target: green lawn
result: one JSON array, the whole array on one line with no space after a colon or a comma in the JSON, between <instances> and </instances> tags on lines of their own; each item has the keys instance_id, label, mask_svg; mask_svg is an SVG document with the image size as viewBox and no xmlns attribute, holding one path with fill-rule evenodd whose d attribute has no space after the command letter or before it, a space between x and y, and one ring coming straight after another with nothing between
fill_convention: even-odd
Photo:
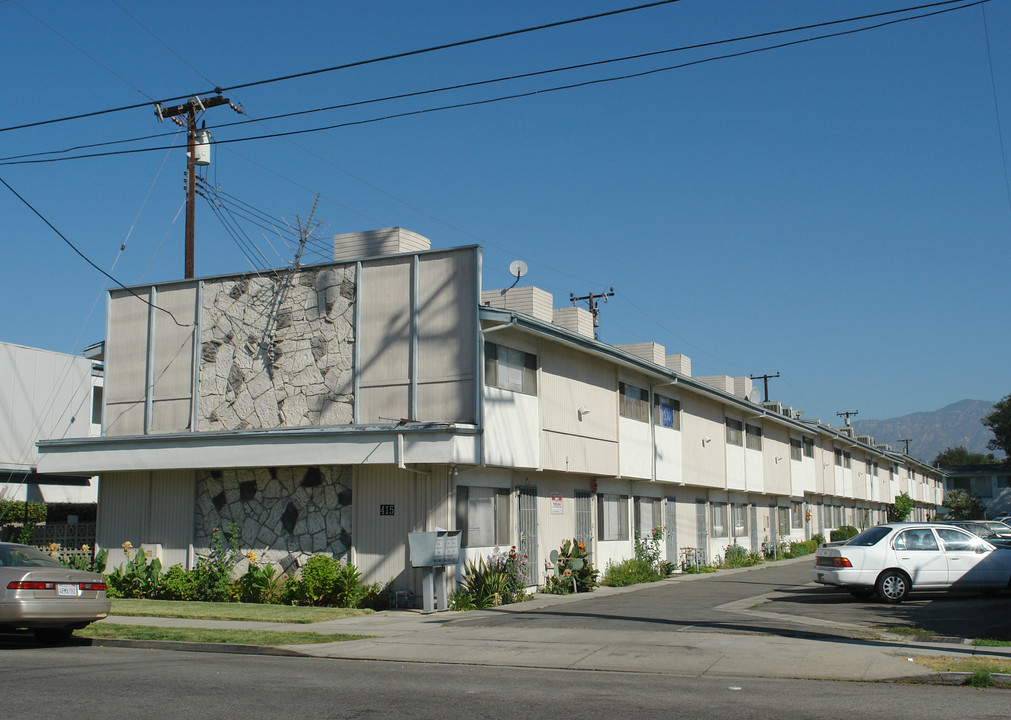
<instances>
[{"instance_id":1,"label":"green lawn","mask_svg":"<svg viewBox=\"0 0 1011 720\"><path fill-rule=\"evenodd\" d=\"M295 623L312 623L371 613L371 610L348 609L321 607L305 607L243 603L223 603L137 599L112 599L111 616L157 617Z\"/></svg>"},{"instance_id":2,"label":"green lawn","mask_svg":"<svg viewBox=\"0 0 1011 720\"><path fill-rule=\"evenodd\" d=\"M1011 659L988 657L957 658L945 656L923 656L915 658L916 663L930 668L940 672L974 672L983 671L991 673L1011 673Z\"/></svg>"},{"instance_id":3,"label":"green lawn","mask_svg":"<svg viewBox=\"0 0 1011 720\"><path fill-rule=\"evenodd\" d=\"M370 636L353 635L341 633L327 634L308 632L301 632L183 628L124 625L104 622L90 625L86 628L74 631L76 636L95 639L116 638L220 643L269 646L296 644L324 643L362 639Z\"/></svg>"}]
</instances>

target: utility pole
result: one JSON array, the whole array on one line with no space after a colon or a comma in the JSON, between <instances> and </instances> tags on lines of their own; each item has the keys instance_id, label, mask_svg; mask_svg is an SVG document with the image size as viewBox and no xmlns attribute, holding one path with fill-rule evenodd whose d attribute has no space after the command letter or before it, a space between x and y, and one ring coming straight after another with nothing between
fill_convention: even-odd
<instances>
[{"instance_id":1,"label":"utility pole","mask_svg":"<svg viewBox=\"0 0 1011 720\"><path fill-rule=\"evenodd\" d=\"M185 103L169 108L163 108L157 103L155 113L160 122L163 118L173 118L177 124L184 125L187 131L187 137L186 206L184 277L188 279L194 277L194 238L195 216L195 192L196 140L197 133L196 120L198 111L202 112L209 108L228 104L237 112L241 113L240 109L220 95L205 99L195 96ZM185 124L176 117L186 115Z\"/></svg>"},{"instance_id":2,"label":"utility pole","mask_svg":"<svg viewBox=\"0 0 1011 720\"><path fill-rule=\"evenodd\" d=\"M756 376L751 374L748 378L753 380L758 379L763 380L764 386L764 398L763 402L769 402L769 398L768 379L780 378L780 373L778 370L775 375L768 375L768 374Z\"/></svg>"},{"instance_id":3,"label":"utility pole","mask_svg":"<svg viewBox=\"0 0 1011 720\"><path fill-rule=\"evenodd\" d=\"M845 411L843 412L837 412L836 415L845 418L845 426L850 427L850 417L858 415L858 411Z\"/></svg>"},{"instance_id":4,"label":"utility pole","mask_svg":"<svg viewBox=\"0 0 1011 720\"><path fill-rule=\"evenodd\" d=\"M904 454L908 456L909 452L909 444L912 440L910 437L905 439L900 439L896 441L899 442L904 443L905 449Z\"/></svg>"},{"instance_id":5,"label":"utility pole","mask_svg":"<svg viewBox=\"0 0 1011 720\"><path fill-rule=\"evenodd\" d=\"M599 305L595 300L602 300L606 303L609 297L614 297L613 287L610 287L608 292L596 294L591 292L586 296L576 297L570 292L570 300L575 306L576 303L586 301L593 320L594 332L594 338L598 340L596 330L599 325Z\"/></svg>"}]
</instances>

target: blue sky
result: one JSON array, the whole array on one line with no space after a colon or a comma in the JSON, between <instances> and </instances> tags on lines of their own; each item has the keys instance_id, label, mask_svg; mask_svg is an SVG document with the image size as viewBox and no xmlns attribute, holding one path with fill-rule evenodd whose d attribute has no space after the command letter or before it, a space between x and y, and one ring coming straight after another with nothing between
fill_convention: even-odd
<instances>
[{"instance_id":1,"label":"blue sky","mask_svg":"<svg viewBox=\"0 0 1011 720\"><path fill-rule=\"evenodd\" d=\"M528 262L527 282L554 293L557 307L574 294L616 290L602 312L600 339L613 344L652 341L692 357L694 375L782 373L770 383L771 397L838 425L837 411L859 410L859 419L886 418L939 407L966 398L996 400L1009 393L1009 234L1011 214L999 122L1011 152L1011 6L1002 0L967 8L862 32L617 81L281 138L231 143L227 140L346 123L630 74L871 24L867 21L430 95L228 127L215 126L243 119L224 106L204 115L217 143L205 179L237 202L293 226L308 217L318 192L318 251L333 234L397 225L422 233L437 247L482 244L485 288L508 286L511 260ZM143 108L0 133L0 176L91 259L126 285L182 277L184 137L172 123L157 123L151 102L634 6L633 2L307 2L131 3L126 0L0 0L1 128L140 103ZM683 0L666 5L487 42L227 92L253 119L803 26L910 6L913 2ZM6 272L0 294L6 307L0 340L71 353L103 338L106 278L91 268L6 188L0 186L0 259ZM291 246L257 226L237 243L205 201L197 202L196 275L247 271L265 260L278 267L292 258ZM66 152L62 156L174 145L174 149L27 165L6 158L161 133L170 135L138 143Z\"/></svg>"}]
</instances>

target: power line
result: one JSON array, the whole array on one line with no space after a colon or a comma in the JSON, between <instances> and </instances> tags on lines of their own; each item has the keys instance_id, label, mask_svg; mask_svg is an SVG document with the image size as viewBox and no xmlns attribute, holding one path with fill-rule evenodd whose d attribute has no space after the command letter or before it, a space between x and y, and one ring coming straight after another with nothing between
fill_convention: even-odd
<instances>
[{"instance_id":1,"label":"power line","mask_svg":"<svg viewBox=\"0 0 1011 720\"><path fill-rule=\"evenodd\" d=\"M215 140L217 145L280 138L370 124L448 110L474 107L538 95L639 78L709 63L720 60L731 59L831 38L840 37L965 9L982 4L991 0L976 0L967 4L857 28L750 49L622 75L594 79L495 97L390 114L371 118L343 122L330 125L237 138ZM91 153L66 157L16 161L0 161L0 166L36 164L102 157L120 154L132 154L167 149L163 147L129 149L113 152Z\"/></svg>"},{"instance_id":2,"label":"power line","mask_svg":"<svg viewBox=\"0 0 1011 720\"><path fill-rule=\"evenodd\" d=\"M500 77L421 90L268 116L218 124L213 126L216 131L224 128L356 107L477 87L624 62L680 52L740 42L905 13L932 7L959 3L965 0L946 0L936 3L793 27L618 57L505 76ZM52 151L42 151L0 158L0 163L13 164L5 161L17 160L78 150L144 141L167 136L168 132L131 138L79 145ZM831 34L803 40L807 41L836 37ZM925 14L900 19L905 21L929 16ZM858 29L860 31L879 28L882 24ZM736 55L726 55L705 60L725 59ZM786 45L775 45L767 49L777 49ZM958 10L971 4L947 10ZM979 0L976 5L990 0Z\"/></svg>"},{"instance_id":3,"label":"power line","mask_svg":"<svg viewBox=\"0 0 1011 720\"><path fill-rule=\"evenodd\" d=\"M2 178L0 178L2 184L37 216L73 250L92 267L112 281L118 286L151 307L167 314L180 327L192 327L192 324L186 324L179 322L172 312L153 303L139 295L96 264L80 250L44 216Z\"/></svg>"},{"instance_id":4,"label":"power line","mask_svg":"<svg viewBox=\"0 0 1011 720\"><path fill-rule=\"evenodd\" d=\"M157 101L160 105L195 96L223 92L274 83L409 57L480 43L573 24L637 11L674 3L681 0L660 0L650 3L520 29L393 54L309 71L234 85L225 88L221 87L175 96ZM150 103L140 103L113 108L1 128L0 132L15 130L109 114L122 111L147 107Z\"/></svg>"}]
</instances>

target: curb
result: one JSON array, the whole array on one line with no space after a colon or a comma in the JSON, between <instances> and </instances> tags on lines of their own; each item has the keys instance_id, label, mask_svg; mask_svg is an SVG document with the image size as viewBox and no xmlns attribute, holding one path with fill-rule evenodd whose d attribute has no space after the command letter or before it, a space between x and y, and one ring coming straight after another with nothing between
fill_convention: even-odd
<instances>
[{"instance_id":1,"label":"curb","mask_svg":"<svg viewBox=\"0 0 1011 720\"><path fill-rule=\"evenodd\" d=\"M313 656L282 647L225 643L198 642L192 641L146 640L118 638L76 638L79 642L75 644L96 647L123 647L139 649L152 649L178 651L216 653L261 656L308 657Z\"/></svg>"}]
</instances>

